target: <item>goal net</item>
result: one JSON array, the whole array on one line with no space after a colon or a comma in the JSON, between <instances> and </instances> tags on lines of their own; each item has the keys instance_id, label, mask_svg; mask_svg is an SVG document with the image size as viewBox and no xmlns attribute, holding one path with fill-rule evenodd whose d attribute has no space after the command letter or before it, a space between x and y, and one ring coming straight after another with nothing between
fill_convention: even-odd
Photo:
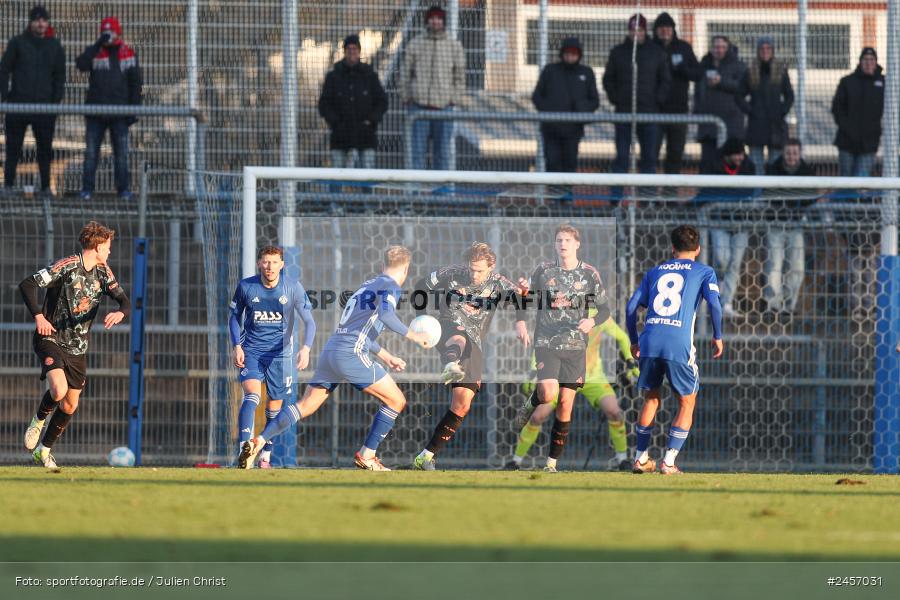
<instances>
[{"instance_id":1,"label":"goal net","mask_svg":"<svg viewBox=\"0 0 900 600\"><path fill-rule=\"evenodd\" d=\"M701 390L685 463L696 468L744 470L868 470L898 442L888 418L897 403L898 365L892 353L900 335L896 305L897 261L882 254L882 239L895 246L896 196L881 180L820 179L816 189L795 179L753 178L752 187L735 187L736 178L490 173L247 169L244 174L206 174L199 201L207 250L205 268L216 287L209 300L210 350L219 356L219 370L211 370L212 440L226 463L236 440L235 418L240 394L230 362L226 326L228 300L239 277L253 275L256 249L269 243L285 247L288 273L300 278L315 300L314 316L319 327L309 369L300 375L300 390L312 374L319 352L341 317L342 303L365 280L379 272L384 248L401 243L414 251L407 288L439 266L461 263L461 254L474 241L488 242L497 254L497 271L513 279L527 277L538 263L555 258L553 238L557 225L569 222L581 231L580 258L598 268L610 299L613 320L624 330L624 306L644 272L671 256L669 232L681 223L697 225L702 234L702 260L717 269L726 309L724 358L711 359L709 318L704 307L698 314L695 336L701 375ZM497 468L513 455L518 432L513 430L513 414L526 397L533 374L530 355L515 338L513 313L498 311L486 343L485 382L459 432L440 459L442 464ZM421 350L386 332L378 340L410 363L397 378L408 397L408 407L379 451L388 465L406 465L425 444L450 403L450 391L440 384L438 352ZM296 459L301 466L348 465L378 404L349 386L341 386L318 413L299 425ZM594 390L578 395L569 439L561 465L603 469L612 454L605 411ZM626 373L626 341L608 332L592 350L604 365L597 379L609 382L626 417L630 441L641 397ZM653 444L662 446L677 405L665 394ZM541 464L547 454L548 424L523 464ZM399 313L406 323L416 314L411 304L402 304Z\"/></svg>"}]
</instances>

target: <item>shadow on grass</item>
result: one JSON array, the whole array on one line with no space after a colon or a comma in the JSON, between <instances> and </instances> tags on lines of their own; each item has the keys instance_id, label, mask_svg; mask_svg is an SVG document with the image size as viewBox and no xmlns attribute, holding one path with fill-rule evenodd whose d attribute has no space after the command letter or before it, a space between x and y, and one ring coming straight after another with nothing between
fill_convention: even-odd
<instances>
[{"instance_id":1,"label":"shadow on grass","mask_svg":"<svg viewBox=\"0 0 900 600\"><path fill-rule=\"evenodd\" d=\"M576 549L547 546L466 546L345 542L341 543L239 539L231 540L153 540L126 538L32 536L1 536L0 541L0 562L43 562L47 548L52 548L54 560L86 562L264 562L275 561L308 562L547 562L560 563L595 562L653 562L668 561L691 562L863 562L896 561L898 556L822 554L786 554L757 552L697 551L682 546L647 550L589 549Z\"/></svg>"}]
</instances>

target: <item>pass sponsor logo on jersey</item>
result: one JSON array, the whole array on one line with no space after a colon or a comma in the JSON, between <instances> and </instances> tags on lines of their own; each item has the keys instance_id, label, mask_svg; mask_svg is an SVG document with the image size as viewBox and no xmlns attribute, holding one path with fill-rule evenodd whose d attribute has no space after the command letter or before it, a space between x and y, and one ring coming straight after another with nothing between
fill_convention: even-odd
<instances>
[{"instance_id":1,"label":"pass sponsor logo on jersey","mask_svg":"<svg viewBox=\"0 0 900 600\"><path fill-rule=\"evenodd\" d=\"M255 323L262 323L281 322L283 319L283 313L276 311L253 311L253 319Z\"/></svg>"}]
</instances>

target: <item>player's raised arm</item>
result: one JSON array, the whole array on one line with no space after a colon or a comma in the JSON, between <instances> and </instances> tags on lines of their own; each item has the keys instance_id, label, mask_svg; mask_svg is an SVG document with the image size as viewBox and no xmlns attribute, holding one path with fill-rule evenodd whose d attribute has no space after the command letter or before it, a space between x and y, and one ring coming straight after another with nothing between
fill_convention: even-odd
<instances>
[{"instance_id":1,"label":"player's raised arm","mask_svg":"<svg viewBox=\"0 0 900 600\"><path fill-rule=\"evenodd\" d=\"M719 288L716 275L714 271L710 268L710 274L702 283L701 293L708 305L713 331L713 338L712 342L714 349L713 358L719 358L723 353L724 347L722 339L722 308L719 295Z\"/></svg>"}]
</instances>

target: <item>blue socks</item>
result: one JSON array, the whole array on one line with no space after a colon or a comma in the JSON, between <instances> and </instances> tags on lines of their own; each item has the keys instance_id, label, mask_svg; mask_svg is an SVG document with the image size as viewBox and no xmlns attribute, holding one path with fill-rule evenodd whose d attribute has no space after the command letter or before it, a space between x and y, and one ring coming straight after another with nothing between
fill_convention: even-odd
<instances>
[{"instance_id":1,"label":"blue socks","mask_svg":"<svg viewBox=\"0 0 900 600\"><path fill-rule=\"evenodd\" d=\"M275 418L267 423L266 427L260 435L267 442L286 430L301 419L301 415L296 405L291 404L279 412Z\"/></svg>"},{"instance_id":2,"label":"blue socks","mask_svg":"<svg viewBox=\"0 0 900 600\"><path fill-rule=\"evenodd\" d=\"M244 395L242 403L239 410L238 420L239 436L239 442L242 444L251 439L253 435L255 413L260 401L259 395L253 393L249 393Z\"/></svg>"},{"instance_id":3,"label":"blue socks","mask_svg":"<svg viewBox=\"0 0 900 600\"><path fill-rule=\"evenodd\" d=\"M653 424L645 427L638 424L635 425L636 441L636 457L642 457L649 447L652 435Z\"/></svg>"},{"instance_id":4,"label":"blue socks","mask_svg":"<svg viewBox=\"0 0 900 600\"><path fill-rule=\"evenodd\" d=\"M268 408L265 410L266 420L266 428L276 419L280 412L280 410L273 410ZM273 444L271 439L266 438L266 442L263 451L266 452L271 452L273 448Z\"/></svg>"},{"instance_id":5,"label":"blue socks","mask_svg":"<svg viewBox=\"0 0 900 600\"><path fill-rule=\"evenodd\" d=\"M664 459L664 463L669 466L673 466L676 458L688 437L689 431L672 425L669 432L669 438Z\"/></svg>"},{"instance_id":6,"label":"blue socks","mask_svg":"<svg viewBox=\"0 0 900 600\"><path fill-rule=\"evenodd\" d=\"M382 404L374 418L364 445L368 449L374 452L382 441L393 427L399 413Z\"/></svg>"}]
</instances>

